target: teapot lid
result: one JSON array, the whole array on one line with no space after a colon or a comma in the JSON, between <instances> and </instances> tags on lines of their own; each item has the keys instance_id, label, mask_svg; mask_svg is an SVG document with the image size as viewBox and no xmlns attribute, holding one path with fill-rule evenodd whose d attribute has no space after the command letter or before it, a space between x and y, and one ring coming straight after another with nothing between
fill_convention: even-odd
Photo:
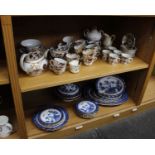
<instances>
[{"instance_id":1,"label":"teapot lid","mask_svg":"<svg viewBox=\"0 0 155 155\"><path fill-rule=\"evenodd\" d=\"M43 52L42 52L38 50L37 50L33 52L31 52L25 57L25 61L28 62L36 61L40 59L44 56Z\"/></svg>"}]
</instances>

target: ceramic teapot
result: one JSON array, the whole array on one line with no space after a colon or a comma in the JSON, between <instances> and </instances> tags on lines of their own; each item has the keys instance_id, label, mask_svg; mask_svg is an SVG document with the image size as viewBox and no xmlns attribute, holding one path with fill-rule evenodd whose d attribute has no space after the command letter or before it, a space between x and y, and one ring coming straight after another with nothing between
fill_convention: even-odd
<instances>
[{"instance_id":1,"label":"ceramic teapot","mask_svg":"<svg viewBox=\"0 0 155 155\"><path fill-rule=\"evenodd\" d=\"M27 54L22 54L21 58L20 59L20 65L21 69L27 73L29 75L33 76L40 75L45 68L47 67L48 63L47 59L46 59L48 51L49 51L49 49L44 52L44 53L38 50L34 51L36 52L31 52Z\"/></svg>"},{"instance_id":2,"label":"ceramic teapot","mask_svg":"<svg viewBox=\"0 0 155 155\"><path fill-rule=\"evenodd\" d=\"M103 43L104 47L107 47L112 46L114 39L115 41L116 36L115 35L111 35L111 37L109 34L105 33L103 35Z\"/></svg>"},{"instance_id":3,"label":"ceramic teapot","mask_svg":"<svg viewBox=\"0 0 155 155\"><path fill-rule=\"evenodd\" d=\"M104 34L103 30L99 30L98 32L97 28L92 29L91 31L87 29L84 33L84 37L88 38L87 39L87 40L92 41L97 41L101 40L103 34Z\"/></svg>"}]
</instances>

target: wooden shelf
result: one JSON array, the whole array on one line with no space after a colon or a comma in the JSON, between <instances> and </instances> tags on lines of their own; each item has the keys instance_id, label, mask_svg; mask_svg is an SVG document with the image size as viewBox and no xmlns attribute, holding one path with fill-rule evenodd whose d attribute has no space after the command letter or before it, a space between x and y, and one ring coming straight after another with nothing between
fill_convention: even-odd
<instances>
[{"instance_id":1,"label":"wooden shelf","mask_svg":"<svg viewBox=\"0 0 155 155\"><path fill-rule=\"evenodd\" d=\"M32 77L25 75L27 74L21 73L19 76L19 81L21 89L22 92L26 92L39 89L46 88L59 85L86 80L93 79L104 76L122 73L131 71L143 69L148 68L148 64L147 64L139 58L135 57L133 62L132 63L127 65L119 64L115 66L113 66L100 60L96 61L92 66L86 66L82 65L81 68L80 72L77 74L73 74L68 71L61 75L57 75L50 71L47 71L41 75L36 77Z\"/></svg>"},{"instance_id":2,"label":"wooden shelf","mask_svg":"<svg viewBox=\"0 0 155 155\"><path fill-rule=\"evenodd\" d=\"M6 64L5 63L0 61L0 85L7 84L9 83L9 78Z\"/></svg>"},{"instance_id":3,"label":"wooden shelf","mask_svg":"<svg viewBox=\"0 0 155 155\"><path fill-rule=\"evenodd\" d=\"M152 76L150 79L146 89L145 92L142 102L155 102L155 76Z\"/></svg>"},{"instance_id":4,"label":"wooden shelf","mask_svg":"<svg viewBox=\"0 0 155 155\"><path fill-rule=\"evenodd\" d=\"M135 107L135 104L130 98L127 102L119 106L111 107L106 107L100 106L95 118L91 119L85 119L78 117L75 113L72 105L70 104L65 105L63 104L64 107L66 107L69 114L69 120L65 127L60 130L53 132L45 132L39 129L34 125L32 121L32 117L35 111L34 109L26 112L26 125L28 133L28 138L43 138L47 136L49 138L60 138L68 136L71 134L74 134L74 132L79 132L75 130L76 127L82 125L85 130L87 130L97 123L101 123L100 120L103 120L104 118L108 118L114 119L113 116L115 113L122 112L128 110L130 110ZM101 125L103 124L99 124Z\"/></svg>"}]
</instances>

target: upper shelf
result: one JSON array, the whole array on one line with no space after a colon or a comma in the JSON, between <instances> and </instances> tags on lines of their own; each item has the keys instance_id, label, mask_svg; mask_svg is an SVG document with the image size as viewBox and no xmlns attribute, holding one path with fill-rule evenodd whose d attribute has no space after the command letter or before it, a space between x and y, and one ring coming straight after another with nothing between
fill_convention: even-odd
<instances>
[{"instance_id":1,"label":"upper shelf","mask_svg":"<svg viewBox=\"0 0 155 155\"><path fill-rule=\"evenodd\" d=\"M20 73L19 77L19 81L22 93L23 92L27 92L29 91L41 89L65 84L70 83L87 80L92 79L93 79L104 76L117 74L131 71L143 69L148 68L148 64L147 64L139 58L135 57L133 62L130 64L126 65L120 64L113 66L100 60L96 61L92 66L86 66L82 65L81 68L80 72L77 74L73 74L68 71L61 75L57 75L50 71L46 71L46 72L39 76L33 77L31 77L25 74L21 73Z\"/></svg>"},{"instance_id":2,"label":"upper shelf","mask_svg":"<svg viewBox=\"0 0 155 155\"><path fill-rule=\"evenodd\" d=\"M9 78L7 68L5 63L0 61L0 85L7 84L9 83Z\"/></svg>"}]
</instances>

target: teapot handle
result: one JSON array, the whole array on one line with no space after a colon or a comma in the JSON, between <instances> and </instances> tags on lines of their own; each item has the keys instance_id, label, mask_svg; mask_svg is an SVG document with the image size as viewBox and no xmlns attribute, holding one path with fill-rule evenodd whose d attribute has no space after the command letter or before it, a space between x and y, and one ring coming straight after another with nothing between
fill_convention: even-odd
<instances>
[{"instance_id":1,"label":"teapot handle","mask_svg":"<svg viewBox=\"0 0 155 155\"><path fill-rule=\"evenodd\" d=\"M47 49L44 53L44 57L47 58L48 54L50 49Z\"/></svg>"},{"instance_id":2,"label":"teapot handle","mask_svg":"<svg viewBox=\"0 0 155 155\"><path fill-rule=\"evenodd\" d=\"M8 126L9 132L12 132L13 127L11 127L13 126L9 123L4 124L6 125L7 128Z\"/></svg>"},{"instance_id":3,"label":"teapot handle","mask_svg":"<svg viewBox=\"0 0 155 155\"><path fill-rule=\"evenodd\" d=\"M24 67L24 61L25 57L29 54L23 54L20 59L20 67L26 72L27 72Z\"/></svg>"},{"instance_id":4,"label":"teapot handle","mask_svg":"<svg viewBox=\"0 0 155 155\"><path fill-rule=\"evenodd\" d=\"M84 37L86 37L89 31L89 29L86 29L84 32Z\"/></svg>"},{"instance_id":5,"label":"teapot handle","mask_svg":"<svg viewBox=\"0 0 155 155\"><path fill-rule=\"evenodd\" d=\"M100 32L103 37L104 35L104 31L102 30L98 31Z\"/></svg>"},{"instance_id":6,"label":"teapot handle","mask_svg":"<svg viewBox=\"0 0 155 155\"><path fill-rule=\"evenodd\" d=\"M116 35L112 34L114 35L111 35L111 39L113 42L116 38Z\"/></svg>"}]
</instances>

